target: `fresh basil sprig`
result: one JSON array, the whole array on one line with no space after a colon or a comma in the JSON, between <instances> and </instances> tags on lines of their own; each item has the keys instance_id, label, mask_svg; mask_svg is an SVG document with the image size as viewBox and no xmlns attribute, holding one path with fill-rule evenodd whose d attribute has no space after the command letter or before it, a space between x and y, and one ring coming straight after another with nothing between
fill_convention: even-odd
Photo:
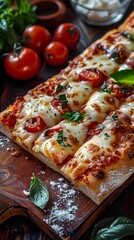
<instances>
[{"instance_id":1,"label":"fresh basil sprig","mask_svg":"<svg viewBox=\"0 0 134 240\"><path fill-rule=\"evenodd\" d=\"M134 85L134 70L130 69L126 69L124 70L123 70L116 72L110 74L110 76L118 82L122 84L130 85Z\"/></svg>"},{"instance_id":2,"label":"fresh basil sprig","mask_svg":"<svg viewBox=\"0 0 134 240\"><path fill-rule=\"evenodd\" d=\"M30 183L30 198L33 204L40 208L40 209L44 209L44 208L49 200L49 193L47 188L45 184L38 178L33 174L33 176Z\"/></svg>"},{"instance_id":3,"label":"fresh basil sprig","mask_svg":"<svg viewBox=\"0 0 134 240\"><path fill-rule=\"evenodd\" d=\"M22 33L28 24L29 25L33 24L35 23L37 18L36 15L35 11L36 9L35 5L33 5L27 0L16 0L16 8L11 8L12 2L11 0L0 0L0 52L4 53L9 51L13 49L14 44L17 42L21 42L21 39Z\"/></svg>"},{"instance_id":4,"label":"fresh basil sprig","mask_svg":"<svg viewBox=\"0 0 134 240\"><path fill-rule=\"evenodd\" d=\"M99 222L98 223L95 227L90 239L91 240L118 240L123 239L123 238L134 234L134 221L128 218L122 216L117 218L113 221L113 217L112 219L112 223L111 224L110 219L105 219ZM101 227L103 226L104 228Z\"/></svg>"},{"instance_id":5,"label":"fresh basil sprig","mask_svg":"<svg viewBox=\"0 0 134 240\"><path fill-rule=\"evenodd\" d=\"M71 112L67 112L61 116L63 117L61 118L64 118L71 121L76 122L80 122L84 117L85 116L88 114L83 114L77 111L73 111Z\"/></svg>"}]
</instances>

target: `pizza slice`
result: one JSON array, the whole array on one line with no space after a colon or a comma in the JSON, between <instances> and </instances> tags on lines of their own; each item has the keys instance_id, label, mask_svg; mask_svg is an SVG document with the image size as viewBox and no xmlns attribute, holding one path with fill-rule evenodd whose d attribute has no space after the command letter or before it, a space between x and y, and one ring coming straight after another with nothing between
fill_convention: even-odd
<instances>
[{"instance_id":1,"label":"pizza slice","mask_svg":"<svg viewBox=\"0 0 134 240\"><path fill-rule=\"evenodd\" d=\"M103 123L104 127L102 131L98 135L94 135L91 139L81 146L71 159L65 164L60 169L67 178L68 178L83 192L97 204L99 204L117 188L126 181L127 178L133 173L134 169L134 94L127 99L127 100L119 109L109 114L106 119Z\"/></svg>"},{"instance_id":2,"label":"pizza slice","mask_svg":"<svg viewBox=\"0 0 134 240\"><path fill-rule=\"evenodd\" d=\"M128 91L123 92L123 88L117 84L114 80L110 78L110 79L106 81L101 91L95 91L90 97L88 101L84 107L78 112L78 111L67 112L61 116L66 119L60 122L59 124L42 132L42 133L39 137L35 142L32 151L38 153L38 157L40 154L43 160L43 156L46 157L55 164L58 165L62 164L66 159L74 154L82 144L90 138L94 134L99 132L103 129L103 125L101 124L108 114L110 112L114 110L119 108L120 104L123 102L124 98L132 93L132 87L124 88Z\"/></svg>"}]
</instances>

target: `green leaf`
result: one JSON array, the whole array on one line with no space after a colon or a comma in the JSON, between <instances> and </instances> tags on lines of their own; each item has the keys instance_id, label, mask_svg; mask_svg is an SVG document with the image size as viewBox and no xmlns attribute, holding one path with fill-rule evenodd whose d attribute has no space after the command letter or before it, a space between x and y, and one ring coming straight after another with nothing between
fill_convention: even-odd
<instances>
[{"instance_id":1,"label":"green leaf","mask_svg":"<svg viewBox=\"0 0 134 240\"><path fill-rule=\"evenodd\" d=\"M111 57L114 58L115 62L119 64L120 63L119 52L118 54L118 49L114 49L112 53L111 52Z\"/></svg>"},{"instance_id":2,"label":"green leaf","mask_svg":"<svg viewBox=\"0 0 134 240\"><path fill-rule=\"evenodd\" d=\"M111 116L114 121L118 120L118 115L119 114L115 113Z\"/></svg>"},{"instance_id":3,"label":"green leaf","mask_svg":"<svg viewBox=\"0 0 134 240\"><path fill-rule=\"evenodd\" d=\"M65 89L66 87L62 85L59 84L56 89L56 92L59 92Z\"/></svg>"},{"instance_id":4,"label":"green leaf","mask_svg":"<svg viewBox=\"0 0 134 240\"><path fill-rule=\"evenodd\" d=\"M101 90L104 92L106 92L110 94L112 92L109 88L108 90L108 85L107 87L105 80L101 86Z\"/></svg>"},{"instance_id":5,"label":"green leaf","mask_svg":"<svg viewBox=\"0 0 134 240\"><path fill-rule=\"evenodd\" d=\"M63 117L61 118L64 118L74 122L80 122L84 117L85 116L88 114L83 114L77 111L73 111L71 112L67 112L61 116Z\"/></svg>"},{"instance_id":6,"label":"green leaf","mask_svg":"<svg viewBox=\"0 0 134 240\"><path fill-rule=\"evenodd\" d=\"M127 70L123 70L110 74L110 76L118 82L122 84L130 85L134 85L134 70L130 69L125 69Z\"/></svg>"},{"instance_id":7,"label":"green leaf","mask_svg":"<svg viewBox=\"0 0 134 240\"><path fill-rule=\"evenodd\" d=\"M65 144L63 140L63 130L60 130L58 134L57 142L62 146L65 147Z\"/></svg>"},{"instance_id":8,"label":"green leaf","mask_svg":"<svg viewBox=\"0 0 134 240\"><path fill-rule=\"evenodd\" d=\"M13 49L14 44L19 41L21 41L21 37L23 32L27 25L31 25L36 23L37 18L35 13L36 7L31 4L28 0L20 0L16 1L18 7L14 9L10 8L12 1L10 0L0 0L0 42L4 42L3 46L1 45L0 47L2 52L8 52Z\"/></svg>"},{"instance_id":9,"label":"green leaf","mask_svg":"<svg viewBox=\"0 0 134 240\"><path fill-rule=\"evenodd\" d=\"M97 230L96 232L94 228L94 231L90 239L91 240L118 240L123 239L123 238L134 234L134 221L125 217L119 217L115 220L110 224L109 225L109 220L108 218L107 224L108 225L106 228L106 221L107 219L103 220L105 228L102 228L102 221L100 221L97 225ZM101 228L99 231L99 224ZM96 229L96 226L95 227Z\"/></svg>"},{"instance_id":10,"label":"green leaf","mask_svg":"<svg viewBox=\"0 0 134 240\"><path fill-rule=\"evenodd\" d=\"M2 10L5 9L10 6L10 1L6 1L8 0L4 1L6 0L0 0L0 12L4 11Z\"/></svg>"},{"instance_id":11,"label":"green leaf","mask_svg":"<svg viewBox=\"0 0 134 240\"><path fill-rule=\"evenodd\" d=\"M30 183L30 198L33 203L33 204L42 209L44 209L44 208L49 200L49 193L47 188L45 184L38 178L33 174L33 177Z\"/></svg>"},{"instance_id":12,"label":"green leaf","mask_svg":"<svg viewBox=\"0 0 134 240\"><path fill-rule=\"evenodd\" d=\"M0 40L0 52L1 52L4 46L4 42L1 38Z\"/></svg>"},{"instance_id":13,"label":"green leaf","mask_svg":"<svg viewBox=\"0 0 134 240\"><path fill-rule=\"evenodd\" d=\"M62 106L62 109L65 109L67 107L68 103L68 101L65 94L60 94L59 96L59 100Z\"/></svg>"}]
</instances>

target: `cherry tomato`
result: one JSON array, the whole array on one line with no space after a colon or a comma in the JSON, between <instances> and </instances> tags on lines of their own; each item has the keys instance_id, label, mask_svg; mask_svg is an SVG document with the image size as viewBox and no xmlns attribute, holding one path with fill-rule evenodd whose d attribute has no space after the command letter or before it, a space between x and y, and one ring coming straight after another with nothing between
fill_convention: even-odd
<instances>
[{"instance_id":1,"label":"cherry tomato","mask_svg":"<svg viewBox=\"0 0 134 240\"><path fill-rule=\"evenodd\" d=\"M22 80L26 80L31 78L35 76L38 71L40 67L40 59L38 55L34 50L27 48L23 47L25 48L22 48L19 54L14 51L13 51L8 55L5 57L4 62L4 68L8 75L15 79Z\"/></svg>"},{"instance_id":2,"label":"cherry tomato","mask_svg":"<svg viewBox=\"0 0 134 240\"><path fill-rule=\"evenodd\" d=\"M63 114L71 110L70 109L70 108L68 104L64 107L63 105L62 107L62 104L58 98L54 98L51 103L54 108L58 110L57 111L61 114Z\"/></svg>"},{"instance_id":3,"label":"cherry tomato","mask_svg":"<svg viewBox=\"0 0 134 240\"><path fill-rule=\"evenodd\" d=\"M53 66L56 66L61 65L67 61L69 54L68 50L62 43L58 42L53 42L49 44L46 48L44 52L44 57L46 61L46 62Z\"/></svg>"},{"instance_id":4,"label":"cherry tomato","mask_svg":"<svg viewBox=\"0 0 134 240\"><path fill-rule=\"evenodd\" d=\"M102 84L105 79L106 81L106 76L99 70L95 68L90 68L92 69L84 69L79 75L79 79L82 81L87 81L91 82L92 86L94 87L98 87Z\"/></svg>"},{"instance_id":5,"label":"cherry tomato","mask_svg":"<svg viewBox=\"0 0 134 240\"><path fill-rule=\"evenodd\" d=\"M64 23L60 25L59 25L56 30L54 34L54 37L55 41L58 41L62 43L69 49L71 49L75 47L79 41L80 37L80 33L77 27L71 23Z\"/></svg>"},{"instance_id":6,"label":"cherry tomato","mask_svg":"<svg viewBox=\"0 0 134 240\"><path fill-rule=\"evenodd\" d=\"M46 125L43 119L39 116L38 117L34 117L27 120L25 124L25 128L27 132L34 133L40 132L41 130L45 129Z\"/></svg>"},{"instance_id":7,"label":"cherry tomato","mask_svg":"<svg viewBox=\"0 0 134 240\"><path fill-rule=\"evenodd\" d=\"M31 25L33 26L29 26L24 30L23 37L24 43L26 47L34 49L38 54L42 54L43 51L48 44L52 41L52 37L49 31L45 28L41 26L37 25Z\"/></svg>"},{"instance_id":8,"label":"cherry tomato","mask_svg":"<svg viewBox=\"0 0 134 240\"><path fill-rule=\"evenodd\" d=\"M18 97L12 106L12 113L14 114L18 114L21 110L23 106L24 102L24 98L22 97Z\"/></svg>"}]
</instances>

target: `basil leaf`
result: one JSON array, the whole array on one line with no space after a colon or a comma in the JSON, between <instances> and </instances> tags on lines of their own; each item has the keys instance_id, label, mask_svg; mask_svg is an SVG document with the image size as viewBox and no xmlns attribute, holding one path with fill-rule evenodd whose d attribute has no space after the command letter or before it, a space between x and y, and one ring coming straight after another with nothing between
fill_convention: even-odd
<instances>
[{"instance_id":1,"label":"basil leaf","mask_svg":"<svg viewBox=\"0 0 134 240\"><path fill-rule=\"evenodd\" d=\"M58 138L57 141L61 146L65 147L65 143L63 141L63 130L60 130L58 134Z\"/></svg>"},{"instance_id":2,"label":"basil leaf","mask_svg":"<svg viewBox=\"0 0 134 240\"><path fill-rule=\"evenodd\" d=\"M65 89L66 87L59 84L56 89L56 92L59 92Z\"/></svg>"},{"instance_id":3,"label":"basil leaf","mask_svg":"<svg viewBox=\"0 0 134 240\"><path fill-rule=\"evenodd\" d=\"M113 52L111 53L111 57L114 58L115 62L119 64L120 63L119 52L118 54L118 49L117 49L113 50Z\"/></svg>"},{"instance_id":4,"label":"basil leaf","mask_svg":"<svg viewBox=\"0 0 134 240\"><path fill-rule=\"evenodd\" d=\"M7 8L8 6L8 2L4 0L0 0L0 12L2 12L2 10Z\"/></svg>"},{"instance_id":5,"label":"basil leaf","mask_svg":"<svg viewBox=\"0 0 134 240\"><path fill-rule=\"evenodd\" d=\"M111 116L114 121L118 120L118 114L115 113Z\"/></svg>"},{"instance_id":6,"label":"basil leaf","mask_svg":"<svg viewBox=\"0 0 134 240\"><path fill-rule=\"evenodd\" d=\"M65 94L60 94L59 96L59 100L62 105L62 109L65 109L67 107L68 103L68 101Z\"/></svg>"},{"instance_id":7,"label":"basil leaf","mask_svg":"<svg viewBox=\"0 0 134 240\"><path fill-rule=\"evenodd\" d=\"M34 205L35 205L41 209L45 209L44 208L49 200L49 193L47 188L45 184L38 178L33 174L33 177L30 183L30 198Z\"/></svg>"},{"instance_id":8,"label":"basil leaf","mask_svg":"<svg viewBox=\"0 0 134 240\"><path fill-rule=\"evenodd\" d=\"M101 90L104 92L106 92L110 94L112 92L109 88L108 90L108 85L107 87L106 82L104 82L101 86Z\"/></svg>"},{"instance_id":9,"label":"basil leaf","mask_svg":"<svg viewBox=\"0 0 134 240\"><path fill-rule=\"evenodd\" d=\"M63 117L61 118L64 118L74 122L79 122L83 119L85 115L86 115L88 114L83 114L77 111L73 111L71 112L67 112L61 116Z\"/></svg>"},{"instance_id":10,"label":"basil leaf","mask_svg":"<svg viewBox=\"0 0 134 240\"><path fill-rule=\"evenodd\" d=\"M131 41L134 41L134 38L131 34L124 31L124 32L121 33L121 34Z\"/></svg>"},{"instance_id":11,"label":"basil leaf","mask_svg":"<svg viewBox=\"0 0 134 240\"><path fill-rule=\"evenodd\" d=\"M134 70L130 69L125 69L127 70L123 70L110 74L110 76L118 82L122 84L133 85L134 85Z\"/></svg>"},{"instance_id":12,"label":"basil leaf","mask_svg":"<svg viewBox=\"0 0 134 240\"><path fill-rule=\"evenodd\" d=\"M96 232L94 228L94 230L90 240L118 240L122 239L127 236L133 235L134 233L134 221L128 218L124 217L120 216L122 217L119 217L110 224L109 221L110 220L109 218L107 222L106 220L108 219L105 219L99 222L95 227L96 229L97 227L97 231ZM105 228L102 228L102 223L104 223ZM99 230L99 224L102 229ZM106 225L106 221L107 223L107 228Z\"/></svg>"},{"instance_id":13,"label":"basil leaf","mask_svg":"<svg viewBox=\"0 0 134 240\"><path fill-rule=\"evenodd\" d=\"M27 25L31 25L35 23L37 18L35 12L36 9L35 6L28 2L30 1L26 0L16 0L17 7L14 9L10 8L12 1L10 0L0 0L0 40L1 44L3 42L4 44L0 46L1 49L0 50L2 53L6 52L6 53L11 51L12 50L15 43L19 41L21 41L22 37L21 37L23 32Z\"/></svg>"}]
</instances>

